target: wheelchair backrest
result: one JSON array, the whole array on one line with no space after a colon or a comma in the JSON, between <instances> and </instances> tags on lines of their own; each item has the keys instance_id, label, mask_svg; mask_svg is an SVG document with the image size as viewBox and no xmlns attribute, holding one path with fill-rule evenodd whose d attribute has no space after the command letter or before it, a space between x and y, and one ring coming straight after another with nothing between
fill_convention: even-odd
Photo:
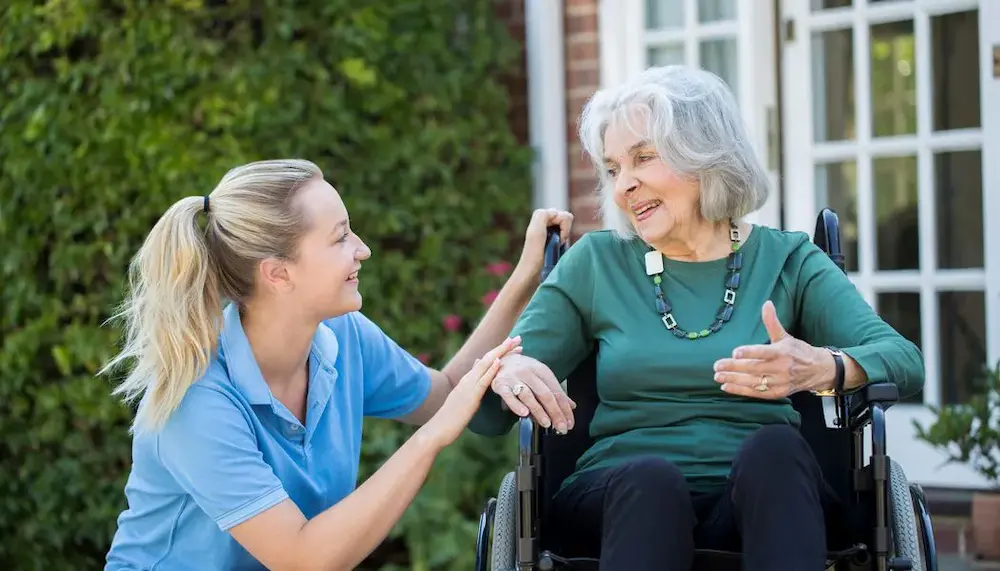
<instances>
[{"instance_id":1,"label":"wheelchair backrest","mask_svg":"<svg viewBox=\"0 0 1000 571\"><path fill-rule=\"evenodd\" d=\"M595 344L594 350L567 378L567 393L577 404L574 414L576 427L566 435L558 436L548 429L539 436L540 467L540 513L551 513L547 505L551 497L574 470L578 460L593 443L589 428L599 400L596 389L596 368L597 348ZM853 434L847 429L828 428L821 398L809 393L799 393L792 396L791 402L802 418L800 431L809 443L821 466L827 481L846 505L850 504L852 456L854 452ZM841 250L838 217L831 209L824 209L818 216L813 242L831 257L840 268L844 271L844 258ZM543 275L543 280L562 252L557 241L546 250L546 269Z\"/></svg>"}]
</instances>

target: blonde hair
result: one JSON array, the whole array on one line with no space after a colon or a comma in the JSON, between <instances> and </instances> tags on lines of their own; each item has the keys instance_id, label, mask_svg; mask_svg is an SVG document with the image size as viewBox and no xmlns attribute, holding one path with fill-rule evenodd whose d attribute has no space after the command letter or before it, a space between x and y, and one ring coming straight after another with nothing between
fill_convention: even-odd
<instances>
[{"instance_id":1,"label":"blonde hair","mask_svg":"<svg viewBox=\"0 0 1000 571\"><path fill-rule=\"evenodd\" d=\"M604 166L604 138L609 125L620 124L637 134L648 137L662 159L679 174L700 181L700 211L705 219L713 221L740 219L764 205L771 190L765 167L749 139L733 94L723 80L710 72L687 66L671 65L648 68L627 83L595 92L581 113L578 130L583 149L598 170L600 213L606 225L623 239L637 236L628 218L615 204L613 194L614 182Z\"/></svg>"},{"instance_id":2,"label":"blonde hair","mask_svg":"<svg viewBox=\"0 0 1000 571\"><path fill-rule=\"evenodd\" d=\"M305 160L276 160L255 162L230 170L208 196L185 197L172 205L156 223L130 264L128 296L112 319L123 319L125 337L123 349L101 370L101 374L129 360L134 363L127 376L112 392L129 402L141 399L132 428L161 428L181 402L188 388L208 370L220 334L224 299L240 303L252 293L257 264L267 258L293 259L299 239L306 228L304 214L292 205L295 193L305 182L323 175L317 166Z\"/></svg>"}]
</instances>

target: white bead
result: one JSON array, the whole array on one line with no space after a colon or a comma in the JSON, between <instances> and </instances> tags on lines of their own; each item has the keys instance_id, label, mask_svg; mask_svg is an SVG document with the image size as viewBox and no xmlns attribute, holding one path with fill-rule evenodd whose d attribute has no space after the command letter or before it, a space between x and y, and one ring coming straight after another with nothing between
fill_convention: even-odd
<instances>
[{"instance_id":1,"label":"white bead","mask_svg":"<svg viewBox=\"0 0 1000 571\"><path fill-rule=\"evenodd\" d=\"M663 271L663 260L662 255L659 251L653 250L645 254L645 259L646 273L650 276L664 272Z\"/></svg>"}]
</instances>

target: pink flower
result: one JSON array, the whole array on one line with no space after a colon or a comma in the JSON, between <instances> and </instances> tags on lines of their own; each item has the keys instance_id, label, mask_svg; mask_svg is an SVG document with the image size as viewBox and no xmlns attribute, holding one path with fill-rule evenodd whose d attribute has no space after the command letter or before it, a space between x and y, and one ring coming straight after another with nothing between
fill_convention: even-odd
<instances>
[{"instance_id":1,"label":"pink flower","mask_svg":"<svg viewBox=\"0 0 1000 571\"><path fill-rule=\"evenodd\" d=\"M507 275L511 269L511 264L506 261L497 262L491 263L486 266L486 272L494 276L501 277Z\"/></svg>"},{"instance_id":2,"label":"pink flower","mask_svg":"<svg viewBox=\"0 0 1000 571\"><path fill-rule=\"evenodd\" d=\"M444 317L442 321L443 328L448 332L455 332L459 330L462 324L462 320L460 316L452 314Z\"/></svg>"},{"instance_id":3,"label":"pink flower","mask_svg":"<svg viewBox=\"0 0 1000 571\"><path fill-rule=\"evenodd\" d=\"M417 359L422 363L425 365L428 365L430 360L430 355L427 353L421 353L417 355Z\"/></svg>"},{"instance_id":4,"label":"pink flower","mask_svg":"<svg viewBox=\"0 0 1000 571\"><path fill-rule=\"evenodd\" d=\"M497 290L491 290L484 295L481 300L484 306L488 307L491 306L496 299L499 293Z\"/></svg>"}]
</instances>

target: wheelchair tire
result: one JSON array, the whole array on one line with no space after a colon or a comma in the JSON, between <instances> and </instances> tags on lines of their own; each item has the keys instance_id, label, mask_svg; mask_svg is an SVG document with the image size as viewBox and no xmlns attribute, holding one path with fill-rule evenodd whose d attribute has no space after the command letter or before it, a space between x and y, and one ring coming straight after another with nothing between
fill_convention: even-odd
<instances>
[{"instance_id":1,"label":"wheelchair tire","mask_svg":"<svg viewBox=\"0 0 1000 571\"><path fill-rule=\"evenodd\" d=\"M514 472L509 472L503 479L497 497L493 521L491 553L490 560L490 571L516 571L516 555L517 533L516 513L517 507L517 490Z\"/></svg>"},{"instance_id":2,"label":"wheelchair tire","mask_svg":"<svg viewBox=\"0 0 1000 571\"><path fill-rule=\"evenodd\" d=\"M892 537L894 557L903 557L909 559L912 565L911 571L926 571L920 539L920 529L917 521L909 484L902 469L895 461L891 461L889 477Z\"/></svg>"}]
</instances>

